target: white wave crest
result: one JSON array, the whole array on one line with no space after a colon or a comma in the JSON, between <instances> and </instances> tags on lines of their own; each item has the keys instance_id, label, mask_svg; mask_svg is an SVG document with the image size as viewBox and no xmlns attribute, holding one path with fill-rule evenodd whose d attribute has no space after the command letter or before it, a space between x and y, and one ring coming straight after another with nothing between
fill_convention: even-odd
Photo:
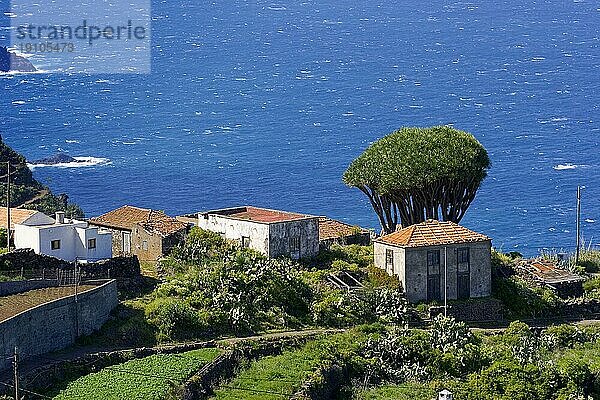
<instances>
[{"instance_id":1,"label":"white wave crest","mask_svg":"<svg viewBox=\"0 0 600 400\"><path fill-rule=\"evenodd\" d=\"M67 168L75 168L88 167L100 165L106 165L111 164L111 160L107 158L95 157L72 157L77 161L68 162L64 163L50 164L32 164L28 163L27 166L32 170L36 168L48 167Z\"/></svg>"},{"instance_id":2,"label":"white wave crest","mask_svg":"<svg viewBox=\"0 0 600 400\"><path fill-rule=\"evenodd\" d=\"M579 166L571 164L570 164L561 164L554 166L553 169L558 171L563 170L568 170L575 169Z\"/></svg>"}]
</instances>

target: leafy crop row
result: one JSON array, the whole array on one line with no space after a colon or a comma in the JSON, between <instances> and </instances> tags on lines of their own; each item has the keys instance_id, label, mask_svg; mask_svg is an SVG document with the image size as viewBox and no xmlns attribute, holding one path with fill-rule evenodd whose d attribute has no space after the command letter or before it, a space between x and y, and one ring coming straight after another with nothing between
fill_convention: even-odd
<instances>
[{"instance_id":1,"label":"leafy crop row","mask_svg":"<svg viewBox=\"0 0 600 400\"><path fill-rule=\"evenodd\" d=\"M164 400L171 388L180 384L204 365L211 361L219 355L220 350L213 348L195 350L180 354L159 354L140 359L132 360L119 365L107 367L98 372L84 376L70 383L55 399L60 400L68 400L81 399L92 400L96 399L101 400L141 399L150 400Z\"/></svg>"}]
</instances>

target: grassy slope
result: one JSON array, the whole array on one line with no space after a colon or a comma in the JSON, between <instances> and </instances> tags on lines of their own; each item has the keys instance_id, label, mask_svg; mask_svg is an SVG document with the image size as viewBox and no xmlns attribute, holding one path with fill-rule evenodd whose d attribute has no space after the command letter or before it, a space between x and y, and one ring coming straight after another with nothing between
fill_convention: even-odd
<instances>
[{"instance_id":1,"label":"grassy slope","mask_svg":"<svg viewBox=\"0 0 600 400\"><path fill-rule=\"evenodd\" d=\"M220 350L213 348L196 350L180 354L160 354L140 359L132 360L122 364L105 368L98 372L80 378L72 382L54 399L61 400L73 399L100 400L142 399L149 400L164 400L172 386L180 384L204 365L211 361L220 354Z\"/></svg>"},{"instance_id":2,"label":"grassy slope","mask_svg":"<svg viewBox=\"0 0 600 400\"><path fill-rule=\"evenodd\" d=\"M435 390L424 384L412 383L407 383L400 385L387 385L361 392L357 396L358 400L426 400L435 398L436 394Z\"/></svg>"}]
</instances>

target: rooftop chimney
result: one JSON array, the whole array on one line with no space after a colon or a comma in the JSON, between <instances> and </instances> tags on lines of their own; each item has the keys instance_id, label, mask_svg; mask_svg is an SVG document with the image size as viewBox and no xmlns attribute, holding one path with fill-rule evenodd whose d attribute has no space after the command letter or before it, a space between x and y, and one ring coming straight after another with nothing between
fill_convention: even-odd
<instances>
[{"instance_id":1,"label":"rooftop chimney","mask_svg":"<svg viewBox=\"0 0 600 400\"><path fill-rule=\"evenodd\" d=\"M61 224L63 224L65 219L65 212L61 211L59 211L55 213L55 217L56 223Z\"/></svg>"}]
</instances>

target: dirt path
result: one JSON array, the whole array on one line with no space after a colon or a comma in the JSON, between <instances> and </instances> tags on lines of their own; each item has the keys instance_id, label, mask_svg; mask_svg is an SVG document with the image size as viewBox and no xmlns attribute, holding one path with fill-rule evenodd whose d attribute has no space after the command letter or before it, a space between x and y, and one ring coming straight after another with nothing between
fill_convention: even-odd
<instances>
[{"instance_id":1,"label":"dirt path","mask_svg":"<svg viewBox=\"0 0 600 400\"><path fill-rule=\"evenodd\" d=\"M22 204L16 207L17 208L22 208L27 205L31 204L41 199L49 194L51 192L47 189L43 189L39 191L37 195L30 199L26 201Z\"/></svg>"}]
</instances>

